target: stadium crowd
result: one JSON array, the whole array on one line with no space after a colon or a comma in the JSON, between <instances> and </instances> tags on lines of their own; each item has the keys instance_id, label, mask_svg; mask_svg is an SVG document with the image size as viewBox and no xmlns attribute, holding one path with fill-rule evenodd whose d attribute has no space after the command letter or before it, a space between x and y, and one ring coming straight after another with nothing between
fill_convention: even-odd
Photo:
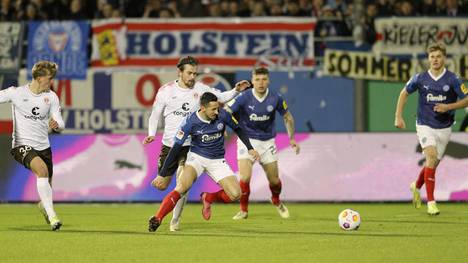
<instances>
[{"instance_id":1,"label":"stadium crowd","mask_svg":"<svg viewBox=\"0 0 468 263\"><path fill-rule=\"evenodd\" d=\"M331 18L343 20L352 15L354 7L354 2L362 2L350 0L1 0L0 15L0 21L56 20L79 19L96 19L116 17L141 17L164 18L191 17L250 17L273 16L316 17L320 19L325 18ZM367 20L377 16L463 16L468 15L468 1L460 0L362 0L365 10Z\"/></svg>"},{"instance_id":2,"label":"stadium crowd","mask_svg":"<svg viewBox=\"0 0 468 263\"><path fill-rule=\"evenodd\" d=\"M120 18L124 17L135 18L168 18L217 17L254 17L277 16L302 17L316 17L318 22L315 32L316 37L353 36L355 42L361 42L371 44L375 41L374 21L376 17L395 16L403 17L424 16L438 16L453 17L468 16L468 0L329 0L1 0L0 13L0 21L66 20Z\"/></svg>"}]
</instances>

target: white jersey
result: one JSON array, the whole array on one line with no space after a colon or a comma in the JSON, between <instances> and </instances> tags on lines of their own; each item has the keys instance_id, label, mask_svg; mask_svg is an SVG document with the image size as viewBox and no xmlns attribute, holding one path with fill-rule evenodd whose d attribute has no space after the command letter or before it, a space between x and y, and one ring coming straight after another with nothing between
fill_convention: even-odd
<instances>
[{"instance_id":1,"label":"white jersey","mask_svg":"<svg viewBox=\"0 0 468 263\"><path fill-rule=\"evenodd\" d=\"M159 90L154 101L152 112L149 120L148 135L153 137L156 133L159 119L161 116L164 118L165 124L162 143L168 147L172 147L174 142L173 139L183 120L192 113L199 109L199 100L202 94L206 92L212 92L217 96L220 102L227 102L236 96L238 92L234 90L223 92L208 86L200 82L196 82L192 88L183 88L178 85L178 81L176 80L163 85ZM189 146L191 141L188 137L182 146Z\"/></svg>"},{"instance_id":2,"label":"white jersey","mask_svg":"<svg viewBox=\"0 0 468 263\"><path fill-rule=\"evenodd\" d=\"M0 103L12 102L13 119L12 148L23 145L27 145L37 150L43 150L50 147L48 136L48 126L49 118L52 117L59 125L59 129L64 129L64 123L62 118L58 96L52 91L36 94L31 91L28 84L20 87L12 87L0 91Z\"/></svg>"}]
</instances>

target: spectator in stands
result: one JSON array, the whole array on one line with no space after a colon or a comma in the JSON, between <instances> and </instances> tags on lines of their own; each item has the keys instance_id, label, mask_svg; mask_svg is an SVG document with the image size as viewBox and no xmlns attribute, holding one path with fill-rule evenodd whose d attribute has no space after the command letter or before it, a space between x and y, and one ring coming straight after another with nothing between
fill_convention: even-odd
<instances>
[{"instance_id":1,"label":"spectator in stands","mask_svg":"<svg viewBox=\"0 0 468 263\"><path fill-rule=\"evenodd\" d=\"M281 4L282 3L275 2L270 5L270 10L269 8L268 14L271 16L282 16L284 15L283 10Z\"/></svg>"},{"instance_id":2,"label":"spectator in stands","mask_svg":"<svg viewBox=\"0 0 468 263\"><path fill-rule=\"evenodd\" d=\"M251 10L251 16L253 17L257 17L266 16L267 14L265 6L263 2L262 1L258 1L254 3Z\"/></svg>"},{"instance_id":3,"label":"spectator in stands","mask_svg":"<svg viewBox=\"0 0 468 263\"><path fill-rule=\"evenodd\" d=\"M408 1L404 1L400 2L400 16L415 16L413 5Z\"/></svg>"},{"instance_id":4,"label":"spectator in stands","mask_svg":"<svg viewBox=\"0 0 468 263\"><path fill-rule=\"evenodd\" d=\"M220 5L218 2L214 2L210 4L209 3L208 10L208 16L213 17L221 17L222 15Z\"/></svg>"},{"instance_id":5,"label":"spectator in stands","mask_svg":"<svg viewBox=\"0 0 468 263\"><path fill-rule=\"evenodd\" d=\"M12 5L10 0L3 0L1 1L0 10L0 21L14 21L15 19L15 11Z\"/></svg>"},{"instance_id":6,"label":"spectator in stands","mask_svg":"<svg viewBox=\"0 0 468 263\"><path fill-rule=\"evenodd\" d=\"M286 4L286 10L285 15L288 16L300 17L303 16L307 16L311 13L306 13L306 11L301 9L297 0L289 0Z\"/></svg>"},{"instance_id":7,"label":"spectator in stands","mask_svg":"<svg viewBox=\"0 0 468 263\"><path fill-rule=\"evenodd\" d=\"M239 10L239 3L237 1L233 0L234 1L229 1L229 10L228 15L232 17L237 17L241 16Z\"/></svg>"},{"instance_id":8,"label":"spectator in stands","mask_svg":"<svg viewBox=\"0 0 468 263\"><path fill-rule=\"evenodd\" d=\"M81 20L88 19L87 15L84 11L83 4L81 0L72 0L70 4L70 12L69 19L76 20Z\"/></svg>"},{"instance_id":9,"label":"spectator in stands","mask_svg":"<svg viewBox=\"0 0 468 263\"><path fill-rule=\"evenodd\" d=\"M466 15L459 4L457 0L446 0L446 8L444 16L445 15L451 17L455 17L459 16Z\"/></svg>"},{"instance_id":10,"label":"spectator in stands","mask_svg":"<svg viewBox=\"0 0 468 263\"><path fill-rule=\"evenodd\" d=\"M143 17L146 18L155 18L159 17L159 12L162 7L162 4L160 0L148 0L144 10Z\"/></svg>"},{"instance_id":11,"label":"spectator in stands","mask_svg":"<svg viewBox=\"0 0 468 263\"><path fill-rule=\"evenodd\" d=\"M337 20L334 11L330 5L325 5L322 9L322 19L317 22L317 29L318 36L322 37L337 36L343 36L350 35L343 21Z\"/></svg>"},{"instance_id":12,"label":"spectator in stands","mask_svg":"<svg viewBox=\"0 0 468 263\"><path fill-rule=\"evenodd\" d=\"M159 17L162 18L168 19L170 18L174 18L175 16L174 12L170 9L166 7L164 7L159 10Z\"/></svg>"},{"instance_id":13,"label":"spectator in stands","mask_svg":"<svg viewBox=\"0 0 468 263\"><path fill-rule=\"evenodd\" d=\"M313 0L312 5L312 16L318 18L322 16L322 8L324 5L324 0Z\"/></svg>"},{"instance_id":14,"label":"spectator in stands","mask_svg":"<svg viewBox=\"0 0 468 263\"><path fill-rule=\"evenodd\" d=\"M302 12L306 15L304 16L311 16L312 8L312 1L308 0L299 0L299 7L301 11Z\"/></svg>"},{"instance_id":15,"label":"spectator in stands","mask_svg":"<svg viewBox=\"0 0 468 263\"><path fill-rule=\"evenodd\" d=\"M366 42L370 44L371 46L376 40L376 32L374 26L374 21L377 16L379 12L378 5L374 4L368 4L366 8L366 13L365 18L364 29L366 33Z\"/></svg>"},{"instance_id":16,"label":"spectator in stands","mask_svg":"<svg viewBox=\"0 0 468 263\"><path fill-rule=\"evenodd\" d=\"M41 20L44 18L39 15L39 11L37 7L34 3L30 3L26 5L26 7L25 11L20 18L20 20L28 21Z\"/></svg>"}]
</instances>

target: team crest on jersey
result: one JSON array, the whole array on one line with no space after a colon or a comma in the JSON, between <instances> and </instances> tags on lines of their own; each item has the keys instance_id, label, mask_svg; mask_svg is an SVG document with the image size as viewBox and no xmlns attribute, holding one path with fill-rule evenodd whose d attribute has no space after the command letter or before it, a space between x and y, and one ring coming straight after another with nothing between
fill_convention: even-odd
<instances>
[{"instance_id":1,"label":"team crest on jersey","mask_svg":"<svg viewBox=\"0 0 468 263\"><path fill-rule=\"evenodd\" d=\"M461 90L464 94L468 94L468 88L466 88L466 87L463 82L460 87Z\"/></svg>"},{"instance_id":2,"label":"team crest on jersey","mask_svg":"<svg viewBox=\"0 0 468 263\"><path fill-rule=\"evenodd\" d=\"M176 138L180 140L184 137L184 132L181 130L179 130L176 135Z\"/></svg>"},{"instance_id":3,"label":"team crest on jersey","mask_svg":"<svg viewBox=\"0 0 468 263\"><path fill-rule=\"evenodd\" d=\"M449 91L450 87L448 85L444 85L443 87L443 91L445 92Z\"/></svg>"},{"instance_id":4,"label":"team crest on jersey","mask_svg":"<svg viewBox=\"0 0 468 263\"><path fill-rule=\"evenodd\" d=\"M288 109L288 105L287 105L286 101L283 101L283 107L286 111Z\"/></svg>"},{"instance_id":5,"label":"team crest on jersey","mask_svg":"<svg viewBox=\"0 0 468 263\"><path fill-rule=\"evenodd\" d=\"M44 103L47 104L49 104L50 100L49 102L49 98L45 97L44 99Z\"/></svg>"},{"instance_id":6,"label":"team crest on jersey","mask_svg":"<svg viewBox=\"0 0 468 263\"><path fill-rule=\"evenodd\" d=\"M199 94L198 93L194 93L193 97L194 95L194 99L196 99L197 100L199 96Z\"/></svg>"},{"instance_id":7,"label":"team crest on jersey","mask_svg":"<svg viewBox=\"0 0 468 263\"><path fill-rule=\"evenodd\" d=\"M224 128L224 124L223 123L219 123L217 126L218 131L219 130L222 130Z\"/></svg>"},{"instance_id":8,"label":"team crest on jersey","mask_svg":"<svg viewBox=\"0 0 468 263\"><path fill-rule=\"evenodd\" d=\"M274 108L272 105L268 105L267 107L267 111L270 112L271 112L275 109Z\"/></svg>"}]
</instances>

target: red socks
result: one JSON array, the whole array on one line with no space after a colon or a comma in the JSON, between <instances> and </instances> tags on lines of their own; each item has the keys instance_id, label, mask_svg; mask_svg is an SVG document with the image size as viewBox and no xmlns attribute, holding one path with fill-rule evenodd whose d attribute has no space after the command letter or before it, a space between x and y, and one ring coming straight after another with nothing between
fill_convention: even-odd
<instances>
[{"instance_id":1,"label":"red socks","mask_svg":"<svg viewBox=\"0 0 468 263\"><path fill-rule=\"evenodd\" d=\"M161 222L164 217L173 210L177 202L180 198L180 193L174 190L175 191L170 192L163 200L156 215L156 218Z\"/></svg>"},{"instance_id":2,"label":"red socks","mask_svg":"<svg viewBox=\"0 0 468 263\"><path fill-rule=\"evenodd\" d=\"M435 169L434 169L426 167L424 169L424 180L426 185L427 201L434 201L434 197L435 181Z\"/></svg>"},{"instance_id":3,"label":"red socks","mask_svg":"<svg viewBox=\"0 0 468 263\"><path fill-rule=\"evenodd\" d=\"M421 189L421 188L424 184L424 177L425 171L425 167L423 167L416 181L416 187L417 189Z\"/></svg>"},{"instance_id":4,"label":"red socks","mask_svg":"<svg viewBox=\"0 0 468 263\"><path fill-rule=\"evenodd\" d=\"M270 185L270 189L272 194L272 196L271 200L274 205L278 206L280 204L280 200L279 196L281 192L282 186L282 184L280 180L279 179L279 183L276 185Z\"/></svg>"},{"instance_id":5,"label":"red socks","mask_svg":"<svg viewBox=\"0 0 468 263\"><path fill-rule=\"evenodd\" d=\"M241 190L240 207L241 211L247 212L248 210L249 199L250 191L250 187L249 182L243 182L241 179L239 182Z\"/></svg>"},{"instance_id":6,"label":"red socks","mask_svg":"<svg viewBox=\"0 0 468 263\"><path fill-rule=\"evenodd\" d=\"M205 200L210 203L221 201L225 203L231 203L232 201L228 195L223 191L225 190L220 190L220 191L213 193L206 193L206 197Z\"/></svg>"}]
</instances>

